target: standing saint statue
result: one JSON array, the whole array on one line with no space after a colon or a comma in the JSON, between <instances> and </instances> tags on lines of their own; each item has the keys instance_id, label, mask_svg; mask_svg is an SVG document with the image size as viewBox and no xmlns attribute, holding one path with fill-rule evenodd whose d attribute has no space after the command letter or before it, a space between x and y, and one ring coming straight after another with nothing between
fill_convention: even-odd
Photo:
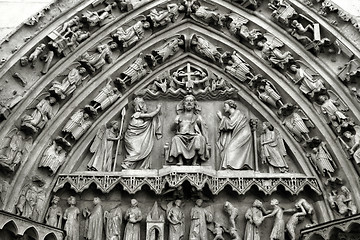
<instances>
[{"instance_id":1,"label":"standing saint statue","mask_svg":"<svg viewBox=\"0 0 360 240\"><path fill-rule=\"evenodd\" d=\"M156 110L152 112L148 113L146 104L143 98L137 96L134 100L134 107L135 113L131 117L128 127L125 133L124 139L124 143L126 154L125 158L122 164L122 169L136 169L149 169L150 167L149 155L153 148L155 139L160 139L162 136L162 126L160 121L159 114L161 108L161 104L158 104Z\"/></svg>"},{"instance_id":2,"label":"standing saint statue","mask_svg":"<svg viewBox=\"0 0 360 240\"><path fill-rule=\"evenodd\" d=\"M269 122L263 122L263 132L261 136L261 156L263 163L269 163L269 169L270 173L274 172L274 168L278 168L282 172L288 172L288 164L286 163L285 156L287 155L283 139L280 135Z\"/></svg>"},{"instance_id":3,"label":"standing saint statue","mask_svg":"<svg viewBox=\"0 0 360 240\"><path fill-rule=\"evenodd\" d=\"M104 218L103 220L104 213L100 198L99 197L95 197L93 201L94 205L95 205L92 211L90 212L86 207L85 212L85 213L88 217L87 224L86 230L87 229L86 237L84 237L88 240L102 240L103 232Z\"/></svg>"},{"instance_id":4,"label":"standing saint statue","mask_svg":"<svg viewBox=\"0 0 360 240\"><path fill-rule=\"evenodd\" d=\"M40 167L44 167L49 169L52 173L52 174L56 173L58 169L65 161L66 156L66 152L61 145L58 145L54 140L51 145L45 150L40 161L39 166Z\"/></svg>"},{"instance_id":5,"label":"standing saint statue","mask_svg":"<svg viewBox=\"0 0 360 240\"><path fill-rule=\"evenodd\" d=\"M138 203L136 199L131 199L131 207L126 211L125 216L125 220L127 220L127 223L125 228L123 240L140 240L140 223L142 219L142 213L139 207L138 208Z\"/></svg>"},{"instance_id":6,"label":"standing saint statue","mask_svg":"<svg viewBox=\"0 0 360 240\"><path fill-rule=\"evenodd\" d=\"M119 140L119 123L115 120L111 122L109 129L104 125L99 129L90 148L90 152L95 153L87 166L89 170L98 171L102 171L111 172L113 164L113 155L114 145L115 141Z\"/></svg>"},{"instance_id":7,"label":"standing saint statue","mask_svg":"<svg viewBox=\"0 0 360 240\"><path fill-rule=\"evenodd\" d=\"M117 206L109 211L105 211L106 232L106 240L120 240L121 236L122 216L122 212L120 206L120 204L117 205Z\"/></svg>"},{"instance_id":8,"label":"standing saint statue","mask_svg":"<svg viewBox=\"0 0 360 240\"><path fill-rule=\"evenodd\" d=\"M50 206L48 210L45 218L46 222L46 224L54 227L61 228L62 218L62 210L60 206L58 206L58 203L60 199L58 196L54 196L52 200L52 206Z\"/></svg>"},{"instance_id":9,"label":"standing saint statue","mask_svg":"<svg viewBox=\"0 0 360 240\"><path fill-rule=\"evenodd\" d=\"M177 159L177 165L184 165L184 160L192 160L192 165L199 165L198 160L205 161L209 158L210 152L210 147L208 144L208 140L207 127L203 119L200 114L201 110L194 96L192 95L186 95L183 101L178 104L177 109L178 114L175 119L175 123L177 127L176 135L172 139L170 151L170 163Z\"/></svg>"},{"instance_id":10,"label":"standing saint statue","mask_svg":"<svg viewBox=\"0 0 360 240\"><path fill-rule=\"evenodd\" d=\"M76 206L76 199L73 195L68 198L68 203L70 207L66 209L63 217L66 221L64 228L66 235L65 240L79 240L79 230L80 232L79 225L79 217L80 211Z\"/></svg>"},{"instance_id":11,"label":"standing saint statue","mask_svg":"<svg viewBox=\"0 0 360 240\"><path fill-rule=\"evenodd\" d=\"M191 210L191 214L190 212L191 217L191 221L190 230L189 240L208 240L207 231L207 222L212 222L213 218L213 216L211 212L207 209L202 207L203 200L202 199L198 199L196 200L196 204Z\"/></svg>"},{"instance_id":12,"label":"standing saint statue","mask_svg":"<svg viewBox=\"0 0 360 240\"><path fill-rule=\"evenodd\" d=\"M217 114L220 120L220 124L219 128L220 132L220 136L217 143L221 151L221 156L222 160L221 167L223 169L234 169L238 170L245 169L254 169L254 151L253 153L251 130L248 118L241 111L236 109L237 107L236 102L232 100L228 100L224 102L224 111L230 115L228 116L223 116L220 110Z\"/></svg>"},{"instance_id":13,"label":"standing saint statue","mask_svg":"<svg viewBox=\"0 0 360 240\"><path fill-rule=\"evenodd\" d=\"M247 219L244 236L244 240L260 240L260 233L259 228L262 223L264 219L263 214L264 213L266 212L263 206L262 202L257 199L256 199L253 204L251 208L246 211L245 215L246 221Z\"/></svg>"},{"instance_id":14,"label":"standing saint statue","mask_svg":"<svg viewBox=\"0 0 360 240\"><path fill-rule=\"evenodd\" d=\"M282 207L279 206L279 201L276 199L272 199L271 202L272 207L273 205L273 210L271 211L272 210L267 211L267 213L270 212L268 215L264 216L264 218L273 217L275 218L274 223L270 236L270 240L285 240L285 224L283 214L284 216L284 211Z\"/></svg>"},{"instance_id":15,"label":"standing saint statue","mask_svg":"<svg viewBox=\"0 0 360 240\"><path fill-rule=\"evenodd\" d=\"M181 200L177 199L175 202L171 202L168 204L167 213L167 218L169 222L169 235L168 240L182 240L184 237L184 231L185 217L183 212L180 207L181 207Z\"/></svg>"}]
</instances>

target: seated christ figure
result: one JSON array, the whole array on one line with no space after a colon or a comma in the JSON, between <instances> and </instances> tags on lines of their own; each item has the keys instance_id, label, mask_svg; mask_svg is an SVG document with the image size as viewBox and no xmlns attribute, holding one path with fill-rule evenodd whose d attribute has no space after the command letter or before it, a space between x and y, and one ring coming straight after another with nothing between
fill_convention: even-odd
<instances>
[{"instance_id":1,"label":"seated christ figure","mask_svg":"<svg viewBox=\"0 0 360 240\"><path fill-rule=\"evenodd\" d=\"M200 114L201 110L194 96L192 95L186 95L184 99L177 106L177 112L178 114L175 119L176 129L176 135L172 139L169 156L170 156L169 162L177 161L177 165L182 165L186 162L191 162L191 165L199 165L201 161L206 161L209 157L210 148L208 144L208 140L207 127L203 119Z\"/></svg>"}]
</instances>

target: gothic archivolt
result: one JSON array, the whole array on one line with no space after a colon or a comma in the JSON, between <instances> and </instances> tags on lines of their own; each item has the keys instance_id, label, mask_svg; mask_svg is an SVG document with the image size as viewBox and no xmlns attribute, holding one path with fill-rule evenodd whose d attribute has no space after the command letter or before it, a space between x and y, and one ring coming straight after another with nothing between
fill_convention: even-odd
<instances>
[{"instance_id":1,"label":"gothic archivolt","mask_svg":"<svg viewBox=\"0 0 360 240\"><path fill-rule=\"evenodd\" d=\"M30 19L14 36L8 43L3 43L4 52L12 50L12 55L2 61L1 136L3 140L0 161L2 184L1 205L4 210L56 227L64 228L69 240L85 236L89 239L98 239L103 234L109 239L113 236L122 236L126 239L141 238L167 239L168 233L176 239L206 239L210 235L230 239L266 237L284 239L296 239L301 229L357 213L359 145L358 92L358 51L349 41L337 37L336 30L310 11L299 8L300 3L289 1L272 1L268 3L213 1L97 1L81 4L59 15L54 23L45 26L48 18L46 11ZM34 32L21 48L11 49L12 44L22 34ZM180 219L184 232L178 231L171 217L160 216L173 211ZM248 235L263 223L260 233ZM45 28L35 33L37 24ZM122 200L124 207L116 206Z\"/></svg>"}]
</instances>

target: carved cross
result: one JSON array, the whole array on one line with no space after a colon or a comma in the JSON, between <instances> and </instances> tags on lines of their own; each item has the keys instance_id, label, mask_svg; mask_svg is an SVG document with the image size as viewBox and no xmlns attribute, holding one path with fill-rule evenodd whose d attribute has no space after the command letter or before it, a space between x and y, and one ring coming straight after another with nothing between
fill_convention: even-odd
<instances>
[{"instance_id":1,"label":"carved cross","mask_svg":"<svg viewBox=\"0 0 360 240\"><path fill-rule=\"evenodd\" d=\"M191 71L191 67L190 63L187 63L186 72L182 71L179 71L179 75L178 76L183 78L184 79L183 82L185 83L186 87L187 90L191 91L193 89L194 85L194 81L193 77L200 76L201 76L201 73L198 71Z\"/></svg>"}]
</instances>

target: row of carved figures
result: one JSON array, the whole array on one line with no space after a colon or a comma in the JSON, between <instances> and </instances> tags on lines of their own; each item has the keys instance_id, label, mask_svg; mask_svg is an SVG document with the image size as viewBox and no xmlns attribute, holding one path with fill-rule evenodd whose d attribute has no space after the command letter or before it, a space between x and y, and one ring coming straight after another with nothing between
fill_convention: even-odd
<instances>
[{"instance_id":1,"label":"row of carved figures","mask_svg":"<svg viewBox=\"0 0 360 240\"><path fill-rule=\"evenodd\" d=\"M87 239L92 240L102 240L105 231L106 239L110 239L139 240L142 233L140 223L143 219L143 215L136 199L131 199L130 206L126 211L124 216L120 204L108 211L104 211L100 198L95 197L93 202L94 206L91 211L87 208L81 211L76 205L76 198L72 196L68 198L69 208L66 209L64 213L58 203L61 198L54 196L45 218L46 224L56 227L62 228L63 218L65 221L66 240L79 240L80 234L80 228L79 230L81 212L86 221L85 231L82 235ZM182 200L178 199L177 200L168 202L165 206L161 206L166 213L166 219L169 225L169 230L168 239L175 240L181 240L188 233L190 240L208 240L208 231L213 234L213 239L224 239L224 234L229 234L231 239L238 240L242 239L236 225L236 222L240 216L239 210L226 200L223 206L224 211L228 217L228 226L223 226L227 221L220 219L214 219L214 206L203 207L203 199L197 199L194 206L190 212L190 232L185 234L185 216L182 209L183 205ZM246 225L244 229L244 240L253 240L261 238L260 230L262 222L267 218L274 218L274 222L271 233L270 239L285 240L285 231L287 231L291 240L295 240L296 226L306 217L312 222L305 226L317 225L315 210L312 205L303 198L296 202L293 209L284 210L279 204L278 199L272 199L270 204L273 210L266 210L260 200L255 200L253 204L245 213ZM154 239L158 240L165 239L164 227L165 221L163 213L156 202L146 218L147 227L146 234L146 239ZM285 224L284 213L293 213ZM124 219L126 222L124 233L121 233Z\"/></svg>"}]
</instances>

